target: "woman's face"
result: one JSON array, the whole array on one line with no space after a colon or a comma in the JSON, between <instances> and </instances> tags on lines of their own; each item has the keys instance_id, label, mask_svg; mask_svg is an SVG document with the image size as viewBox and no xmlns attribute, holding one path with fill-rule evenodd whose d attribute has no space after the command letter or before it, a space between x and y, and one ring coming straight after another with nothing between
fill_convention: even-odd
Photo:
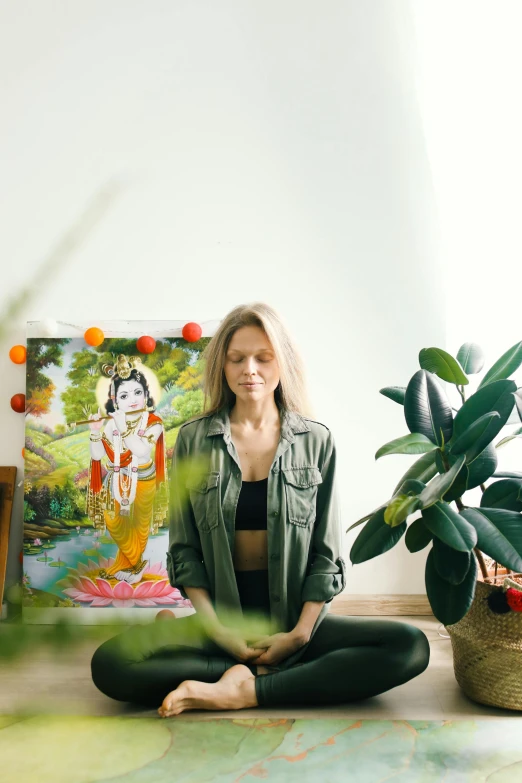
<instances>
[{"instance_id":1,"label":"woman's face","mask_svg":"<svg viewBox=\"0 0 522 783\"><path fill-rule=\"evenodd\" d=\"M279 367L275 354L265 333L259 326L245 326L237 330L233 335L229 344L225 359L224 370L226 379L231 391L235 393L237 397L246 401L253 400L259 400L273 394L280 380ZM248 386L246 382L254 382L254 386Z\"/></svg>"},{"instance_id":2,"label":"woman's face","mask_svg":"<svg viewBox=\"0 0 522 783\"><path fill-rule=\"evenodd\" d=\"M116 395L116 402L118 409L124 412L132 412L145 407L146 403L144 390L141 384L134 380L123 381L118 388Z\"/></svg>"}]
</instances>

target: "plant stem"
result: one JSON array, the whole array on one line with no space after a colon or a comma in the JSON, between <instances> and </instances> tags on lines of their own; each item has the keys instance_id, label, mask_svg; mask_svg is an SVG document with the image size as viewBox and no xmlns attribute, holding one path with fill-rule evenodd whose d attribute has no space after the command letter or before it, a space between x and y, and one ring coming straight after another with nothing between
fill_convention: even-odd
<instances>
[{"instance_id":1,"label":"plant stem","mask_svg":"<svg viewBox=\"0 0 522 783\"><path fill-rule=\"evenodd\" d=\"M488 575L488 573L482 553L478 548L474 548L474 552L477 558L482 574L482 575L485 579Z\"/></svg>"},{"instance_id":2,"label":"plant stem","mask_svg":"<svg viewBox=\"0 0 522 783\"><path fill-rule=\"evenodd\" d=\"M466 401L464 389L464 385L457 385L456 387L461 397L463 403Z\"/></svg>"}]
</instances>

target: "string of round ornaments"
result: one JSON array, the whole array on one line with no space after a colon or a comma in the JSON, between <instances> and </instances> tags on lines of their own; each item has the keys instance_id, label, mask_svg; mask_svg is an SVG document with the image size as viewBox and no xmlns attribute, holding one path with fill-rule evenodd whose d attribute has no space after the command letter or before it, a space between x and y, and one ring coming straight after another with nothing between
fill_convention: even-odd
<instances>
[{"instance_id":1,"label":"string of round ornaments","mask_svg":"<svg viewBox=\"0 0 522 783\"><path fill-rule=\"evenodd\" d=\"M123 482L123 497L120 489L121 457L124 436L115 428L113 432L114 462L113 487L114 496L120 505L121 513L125 515L135 498L138 478L138 459L133 453L130 465L130 487L126 476ZM202 329L199 323L193 322L188 322L181 328L181 336L187 342L196 342L202 337ZM98 347L105 339L105 334L99 327L93 326L84 331L85 342L92 347ZM58 324L74 328L81 332L82 327L74 324L46 319L42 323L42 329L44 334L49 337L55 336L58 331ZM153 353L156 347L156 341L151 334L140 336L136 342L137 349L140 353L147 354ZM26 345L14 345L9 352L9 356L12 362L20 365L26 363L27 353ZM25 394L17 393L11 399L11 408L17 413L26 413L26 401ZM148 416L148 411L144 411L141 417L137 434L142 437L145 433ZM117 337L126 334L135 334L135 332L117 330ZM170 330L164 330L155 334L165 337ZM25 457L25 449L22 447L22 457Z\"/></svg>"},{"instance_id":2,"label":"string of round ornaments","mask_svg":"<svg viewBox=\"0 0 522 783\"><path fill-rule=\"evenodd\" d=\"M84 328L76 324L48 319L44 319L41 323L42 335L49 337L57 336L59 324L76 329L80 332ZM187 322L181 329L181 336L187 342L196 342L202 337L202 329L200 324L196 322ZM106 335L99 327L93 326L84 331L85 342L92 347L98 347L105 339ZM137 350L143 354L152 354L156 347L156 339L150 334L139 336L136 342ZM9 352L9 357L13 363L20 365L26 363L27 353L26 345L13 345ZM18 413L26 413L26 399L24 393L17 393L11 397L10 402L12 410ZM171 336L169 329L152 333L162 337ZM135 331L118 330L114 336L120 336L128 334L135 334ZM25 452L22 448L22 457ZM179 332L179 328L173 331Z\"/></svg>"}]
</instances>

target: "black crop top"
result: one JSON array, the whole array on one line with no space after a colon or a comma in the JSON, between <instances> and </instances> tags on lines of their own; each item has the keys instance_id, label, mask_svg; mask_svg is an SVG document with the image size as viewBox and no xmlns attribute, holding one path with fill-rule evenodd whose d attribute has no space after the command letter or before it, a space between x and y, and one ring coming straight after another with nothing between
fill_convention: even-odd
<instances>
[{"instance_id":1,"label":"black crop top","mask_svg":"<svg viewBox=\"0 0 522 783\"><path fill-rule=\"evenodd\" d=\"M236 513L235 524L235 529L263 530L267 530L267 497L268 477L257 481L242 482Z\"/></svg>"},{"instance_id":2,"label":"black crop top","mask_svg":"<svg viewBox=\"0 0 522 783\"><path fill-rule=\"evenodd\" d=\"M237 504L235 530L267 530L267 497L268 477L258 481L243 482ZM269 583L268 568L249 570L235 570L236 581L241 605L243 610L254 610L257 614L261 613L267 617L271 615L269 592Z\"/></svg>"}]
</instances>

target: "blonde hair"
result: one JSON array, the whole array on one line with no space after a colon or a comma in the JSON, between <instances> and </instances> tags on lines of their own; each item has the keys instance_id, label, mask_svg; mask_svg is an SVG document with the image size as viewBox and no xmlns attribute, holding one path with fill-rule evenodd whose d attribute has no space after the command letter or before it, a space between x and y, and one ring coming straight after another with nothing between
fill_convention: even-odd
<instances>
[{"instance_id":1,"label":"blonde hair","mask_svg":"<svg viewBox=\"0 0 522 783\"><path fill-rule=\"evenodd\" d=\"M258 326L265 332L275 354L279 367L280 381L274 392L274 398L278 408L299 413L311 418L313 414L307 391L304 364L298 349L291 336L288 329L281 316L270 306L262 302L256 302L248 304L239 305L229 312L221 322L217 330L200 356L204 360L203 389L204 398L203 413L207 415L215 413L224 406L232 407L236 395L229 389L224 372L225 357L230 342L235 331L244 326Z\"/></svg>"}]
</instances>

